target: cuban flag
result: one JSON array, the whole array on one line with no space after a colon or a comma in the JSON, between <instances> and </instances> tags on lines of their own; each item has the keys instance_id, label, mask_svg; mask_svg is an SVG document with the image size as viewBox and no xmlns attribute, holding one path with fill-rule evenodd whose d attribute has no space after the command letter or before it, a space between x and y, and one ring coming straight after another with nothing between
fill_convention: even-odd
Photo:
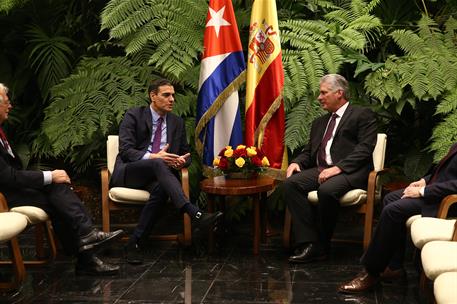
<instances>
[{"instance_id":1,"label":"cuban flag","mask_svg":"<svg viewBox=\"0 0 457 304\"><path fill-rule=\"evenodd\" d=\"M245 80L245 74L246 66L231 0L210 0L204 36L204 48L201 65L197 109L197 125L195 134L196 142L196 148L206 166L212 166L213 160L225 146L230 145L235 147L243 142L239 105L238 88Z\"/></svg>"}]
</instances>

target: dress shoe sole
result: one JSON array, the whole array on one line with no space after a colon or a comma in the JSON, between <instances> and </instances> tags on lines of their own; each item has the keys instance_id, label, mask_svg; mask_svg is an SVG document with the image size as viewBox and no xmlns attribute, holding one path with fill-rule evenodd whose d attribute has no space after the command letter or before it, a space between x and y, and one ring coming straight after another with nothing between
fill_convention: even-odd
<instances>
[{"instance_id":1,"label":"dress shoe sole","mask_svg":"<svg viewBox=\"0 0 457 304\"><path fill-rule=\"evenodd\" d=\"M328 256L324 255L325 256L318 256L310 258L304 259L295 259L289 258L289 263L300 264L305 264L318 261L323 261L328 259Z\"/></svg>"},{"instance_id":2,"label":"dress shoe sole","mask_svg":"<svg viewBox=\"0 0 457 304\"><path fill-rule=\"evenodd\" d=\"M110 237L104 239L97 242L92 243L84 245L79 248L79 252L83 252L84 251L93 249L97 247L102 247L100 246L105 245L109 242L119 237L123 234L123 231L118 231L117 233L113 233Z\"/></svg>"},{"instance_id":3,"label":"dress shoe sole","mask_svg":"<svg viewBox=\"0 0 457 304\"><path fill-rule=\"evenodd\" d=\"M374 285L362 290L359 289L355 290L350 290L339 288L338 288L337 292L344 294L357 294L365 292L370 292L374 291L374 289L378 286L379 282L375 284Z\"/></svg>"}]
</instances>

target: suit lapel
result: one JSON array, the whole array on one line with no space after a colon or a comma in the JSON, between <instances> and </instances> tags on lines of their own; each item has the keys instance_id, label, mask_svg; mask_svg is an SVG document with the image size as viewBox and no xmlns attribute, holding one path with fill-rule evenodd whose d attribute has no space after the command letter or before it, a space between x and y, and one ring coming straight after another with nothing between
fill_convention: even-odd
<instances>
[{"instance_id":1,"label":"suit lapel","mask_svg":"<svg viewBox=\"0 0 457 304\"><path fill-rule=\"evenodd\" d=\"M170 112L169 114L168 112L166 121L167 123L167 141L170 145L169 150L173 151L174 147L173 140L176 136L174 136L176 125L173 121L174 118Z\"/></svg>"},{"instance_id":2,"label":"suit lapel","mask_svg":"<svg viewBox=\"0 0 457 304\"><path fill-rule=\"evenodd\" d=\"M144 108L143 114L145 118L146 119L143 119L145 123L148 137L148 141L150 141L152 137L152 115L150 106L148 106Z\"/></svg>"},{"instance_id":3,"label":"suit lapel","mask_svg":"<svg viewBox=\"0 0 457 304\"><path fill-rule=\"evenodd\" d=\"M339 131L352 114L353 112L353 107L349 104L339 122L334 136L336 136L337 135Z\"/></svg>"}]
</instances>

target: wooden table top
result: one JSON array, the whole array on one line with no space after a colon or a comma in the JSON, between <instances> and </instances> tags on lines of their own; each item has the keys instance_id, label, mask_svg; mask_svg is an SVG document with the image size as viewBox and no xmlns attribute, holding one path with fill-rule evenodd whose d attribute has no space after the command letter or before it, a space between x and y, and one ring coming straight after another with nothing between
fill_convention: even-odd
<instances>
[{"instance_id":1,"label":"wooden table top","mask_svg":"<svg viewBox=\"0 0 457 304\"><path fill-rule=\"evenodd\" d=\"M275 185L275 180L267 176L260 175L256 178L248 179L228 179L224 176L220 176L204 179L206 180L201 181L200 186L203 191L210 194L223 195L250 195L269 191L273 189Z\"/></svg>"}]
</instances>

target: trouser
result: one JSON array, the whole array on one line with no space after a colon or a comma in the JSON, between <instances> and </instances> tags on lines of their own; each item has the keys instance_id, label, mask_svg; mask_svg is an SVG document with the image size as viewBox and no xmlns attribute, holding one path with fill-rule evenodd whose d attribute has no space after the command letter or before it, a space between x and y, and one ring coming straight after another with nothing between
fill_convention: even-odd
<instances>
[{"instance_id":1,"label":"trouser","mask_svg":"<svg viewBox=\"0 0 457 304\"><path fill-rule=\"evenodd\" d=\"M287 204L292 217L293 228L296 243L301 244L309 242L320 242L327 250L330 245L330 240L333 234L338 216L340 206L339 199L348 191L352 188L344 174L340 174L329 179L322 184L318 184L318 178L319 172L317 168L305 169L293 175L286 179L281 186L283 187L284 200ZM307 198L309 192L317 189L319 202L316 206L312 205Z\"/></svg>"},{"instance_id":2,"label":"trouser","mask_svg":"<svg viewBox=\"0 0 457 304\"><path fill-rule=\"evenodd\" d=\"M125 186L131 188L147 190L151 195L143 208L140 215L139 221L134 231L133 236L137 240L147 236L157 221L159 216L161 207L167 202L169 197L176 208L181 209L190 200L185 196L176 172L171 169L162 159L147 159L126 164L125 175Z\"/></svg>"},{"instance_id":3,"label":"trouser","mask_svg":"<svg viewBox=\"0 0 457 304\"><path fill-rule=\"evenodd\" d=\"M377 275L383 271L388 266L394 269L402 267L403 263L407 231L406 224L407 219L414 215L421 214L423 204L426 202L421 198L407 198L401 199L404 188L390 193L384 198L383 204L384 206L372 239L367 250L360 260L370 274Z\"/></svg>"},{"instance_id":4,"label":"trouser","mask_svg":"<svg viewBox=\"0 0 457 304\"><path fill-rule=\"evenodd\" d=\"M92 229L93 223L84 206L79 198L68 184L50 184L41 189L26 188L20 189L14 192L10 191L5 194L10 208L17 206L22 206L26 205L39 207L45 211L49 216L52 222L54 230L66 254L73 255L78 253L80 237L89 233Z\"/></svg>"}]
</instances>

